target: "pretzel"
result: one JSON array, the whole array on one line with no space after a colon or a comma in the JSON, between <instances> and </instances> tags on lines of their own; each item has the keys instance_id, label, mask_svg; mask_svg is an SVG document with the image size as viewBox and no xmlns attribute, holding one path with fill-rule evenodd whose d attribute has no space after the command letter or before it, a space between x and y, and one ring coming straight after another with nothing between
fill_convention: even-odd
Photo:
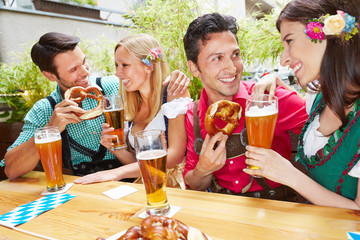
<instances>
[{"instance_id":1,"label":"pretzel","mask_svg":"<svg viewBox=\"0 0 360 240\"><path fill-rule=\"evenodd\" d=\"M141 228L138 226L132 226L134 227L130 227L126 232L126 233L121 236L118 240L126 240L141 239L142 235L141 234Z\"/></svg>"},{"instance_id":2,"label":"pretzel","mask_svg":"<svg viewBox=\"0 0 360 240\"><path fill-rule=\"evenodd\" d=\"M80 86L76 86L69 89L65 92L64 97L65 99L73 101L77 103L81 103L86 97L91 98L97 100L98 104L95 108L87 111L82 115L81 114L80 119L84 120L88 120L96 118L100 116L103 112L102 105L103 101L103 97L101 92L98 87L91 86L84 88ZM96 94L94 95L89 93L92 92Z\"/></svg>"},{"instance_id":3,"label":"pretzel","mask_svg":"<svg viewBox=\"0 0 360 240\"><path fill-rule=\"evenodd\" d=\"M181 222L175 219L159 216L150 216L143 220L140 227L136 226L129 228L124 235L123 235L117 240L132 240L139 239L160 240L164 239L169 240L208 240L207 236L199 230L193 228L189 228L188 226ZM142 231L139 234L139 229ZM189 238L189 235L194 236Z\"/></svg>"},{"instance_id":4,"label":"pretzel","mask_svg":"<svg viewBox=\"0 0 360 240\"><path fill-rule=\"evenodd\" d=\"M238 122L241 117L242 110L241 106L237 103L225 100L221 100L214 103L208 107L205 118L204 122L206 131L209 135L213 136L219 132L221 132L229 136L230 136L235 129L239 124ZM215 119L220 119L228 123L224 128L220 129L215 125Z\"/></svg>"}]
</instances>

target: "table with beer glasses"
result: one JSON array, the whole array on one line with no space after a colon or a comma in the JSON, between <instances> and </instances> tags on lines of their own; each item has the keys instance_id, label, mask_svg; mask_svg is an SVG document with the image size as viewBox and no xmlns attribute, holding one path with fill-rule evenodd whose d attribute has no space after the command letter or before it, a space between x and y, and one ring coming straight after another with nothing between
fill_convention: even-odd
<instances>
[{"instance_id":1,"label":"table with beer glasses","mask_svg":"<svg viewBox=\"0 0 360 240\"><path fill-rule=\"evenodd\" d=\"M360 212L354 210L317 206L305 204L276 201L195 191L167 188L167 195L170 205L181 206L180 211L173 217L192 227L198 228L214 240L221 239L235 240L240 239L275 239L300 239L347 239L346 232L360 232ZM74 185L67 193L77 196L67 202L53 209L41 214L33 219L17 227L21 229L57 239L84 239L88 240L100 237L107 238L134 225L139 225L142 220L137 216L145 210L146 198L143 184L139 184L112 181L87 185ZM7 180L0 182L0 214L4 214L23 204L39 199L46 185L46 178L44 173L34 171L24 176L12 181ZM122 185L127 185L138 189L138 191L115 201L101 193ZM0 226L0 239L41 239L4 227ZM77 177L65 175L65 182L70 183Z\"/></svg>"}]
</instances>

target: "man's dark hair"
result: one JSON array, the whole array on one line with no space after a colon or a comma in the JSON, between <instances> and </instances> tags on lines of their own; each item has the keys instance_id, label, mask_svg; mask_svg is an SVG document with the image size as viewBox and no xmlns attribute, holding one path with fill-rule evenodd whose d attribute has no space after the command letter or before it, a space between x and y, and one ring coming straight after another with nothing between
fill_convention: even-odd
<instances>
[{"instance_id":1,"label":"man's dark hair","mask_svg":"<svg viewBox=\"0 0 360 240\"><path fill-rule=\"evenodd\" d=\"M40 37L39 42L35 43L31 50L31 57L33 62L39 67L41 71L45 71L50 72L54 74L59 78L54 61L54 59L57 54L72 50L74 50L77 45L80 41L78 37L56 32L49 32Z\"/></svg>"},{"instance_id":2,"label":"man's dark hair","mask_svg":"<svg viewBox=\"0 0 360 240\"><path fill-rule=\"evenodd\" d=\"M198 56L200 49L199 42L202 41L202 44L204 44L210 39L209 34L213 33L217 33L226 31L230 31L234 36L238 43L237 33L239 28L235 18L231 16L222 15L218 13L213 13L209 14L206 14L197 18L190 23L186 33L183 39L184 46L187 58L187 60L190 60L196 64L197 64Z\"/></svg>"}]
</instances>

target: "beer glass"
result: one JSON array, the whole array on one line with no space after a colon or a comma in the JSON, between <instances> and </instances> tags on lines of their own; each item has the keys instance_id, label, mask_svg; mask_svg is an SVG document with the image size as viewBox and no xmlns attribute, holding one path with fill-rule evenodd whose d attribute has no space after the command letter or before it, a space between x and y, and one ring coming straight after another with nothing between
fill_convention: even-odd
<instances>
[{"instance_id":1,"label":"beer glass","mask_svg":"<svg viewBox=\"0 0 360 240\"><path fill-rule=\"evenodd\" d=\"M109 134L113 135L112 142L114 144L110 149L114 151L115 150L119 150L125 148L126 148L124 133L124 110L123 99L121 95L116 94L114 95L106 95L104 98L103 104L103 108L105 116L106 121L114 130L109 133Z\"/></svg>"},{"instance_id":2,"label":"beer glass","mask_svg":"<svg viewBox=\"0 0 360 240\"><path fill-rule=\"evenodd\" d=\"M60 132L58 127L50 126L36 129L34 133L34 138L35 144L38 150L43 168L46 176L47 182L47 190L50 192L54 192L63 189L66 185L63 177L62 168L62 144Z\"/></svg>"},{"instance_id":3,"label":"beer glass","mask_svg":"<svg viewBox=\"0 0 360 240\"><path fill-rule=\"evenodd\" d=\"M146 130L135 133L135 143L136 157L138 161L143 182L145 187L147 199L146 209L147 215L162 215L169 211L170 207L166 195L166 178L167 146L164 131L160 130Z\"/></svg>"},{"instance_id":4,"label":"beer glass","mask_svg":"<svg viewBox=\"0 0 360 240\"><path fill-rule=\"evenodd\" d=\"M278 113L278 98L274 96L271 100L269 97L269 94L253 94L247 98L246 103L245 114L246 126L248 138L248 144L253 146L270 149L272 144L273 137L277 119ZM255 166L249 165L248 168L253 169L259 169Z\"/></svg>"}]
</instances>

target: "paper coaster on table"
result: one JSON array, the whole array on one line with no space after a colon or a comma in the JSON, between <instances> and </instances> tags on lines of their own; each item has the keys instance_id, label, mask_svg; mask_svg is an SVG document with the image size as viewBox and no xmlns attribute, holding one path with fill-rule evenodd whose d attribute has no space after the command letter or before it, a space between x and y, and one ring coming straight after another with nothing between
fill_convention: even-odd
<instances>
[{"instance_id":1,"label":"paper coaster on table","mask_svg":"<svg viewBox=\"0 0 360 240\"><path fill-rule=\"evenodd\" d=\"M360 232L347 232L347 236L349 240L360 240Z\"/></svg>"},{"instance_id":2,"label":"paper coaster on table","mask_svg":"<svg viewBox=\"0 0 360 240\"><path fill-rule=\"evenodd\" d=\"M170 218L174 216L181 208L182 207L170 205L170 209L167 213L162 216L167 217L169 217ZM143 219L149 216L146 212L146 209L145 211L139 214L138 217Z\"/></svg>"},{"instance_id":3,"label":"paper coaster on table","mask_svg":"<svg viewBox=\"0 0 360 240\"><path fill-rule=\"evenodd\" d=\"M138 189L126 185L122 185L122 186L117 187L107 191L103 192L103 194L113 199L118 199L124 197L133 193L139 190L136 190Z\"/></svg>"},{"instance_id":4,"label":"paper coaster on table","mask_svg":"<svg viewBox=\"0 0 360 240\"><path fill-rule=\"evenodd\" d=\"M40 214L44 212L52 209L66 202L75 197L75 195L67 194L51 194L53 195L48 195L40 198L34 201L20 206L7 213L0 216L0 225L9 226L13 227L20 224L26 223Z\"/></svg>"},{"instance_id":5,"label":"paper coaster on table","mask_svg":"<svg viewBox=\"0 0 360 240\"><path fill-rule=\"evenodd\" d=\"M46 190L43 190L45 191L40 194L42 195L46 195L57 194L61 194L66 192L72 187L74 183L68 183L70 184L66 184L66 186L61 190L53 192L50 192Z\"/></svg>"}]
</instances>

